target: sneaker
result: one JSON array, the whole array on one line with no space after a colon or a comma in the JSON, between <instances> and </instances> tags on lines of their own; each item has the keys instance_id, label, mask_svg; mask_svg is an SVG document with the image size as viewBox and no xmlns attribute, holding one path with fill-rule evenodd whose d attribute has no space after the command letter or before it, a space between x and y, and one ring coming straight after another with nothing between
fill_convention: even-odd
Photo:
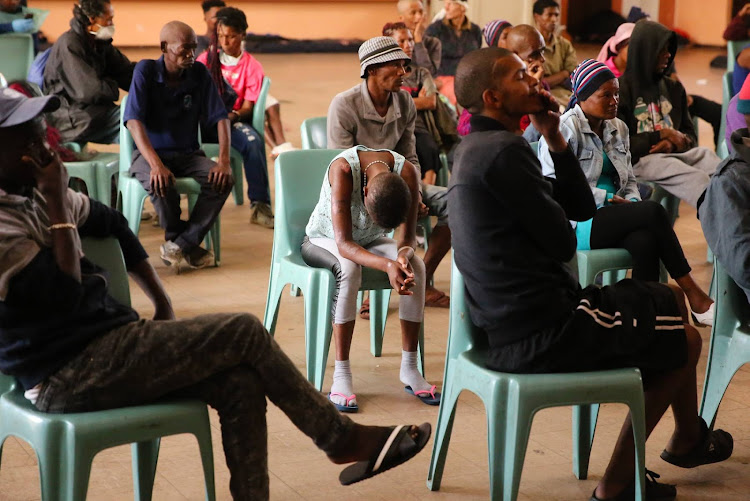
<instances>
[{"instance_id":1,"label":"sneaker","mask_svg":"<svg viewBox=\"0 0 750 501\"><path fill-rule=\"evenodd\" d=\"M267 203L256 202L251 205L251 211L250 224L257 224L272 229L274 228L274 215L270 205Z\"/></svg>"},{"instance_id":2,"label":"sneaker","mask_svg":"<svg viewBox=\"0 0 750 501\"><path fill-rule=\"evenodd\" d=\"M288 151L292 151L298 149L289 142L285 142L273 148L271 152L271 158L273 159L277 158L280 154Z\"/></svg>"},{"instance_id":3,"label":"sneaker","mask_svg":"<svg viewBox=\"0 0 750 501\"><path fill-rule=\"evenodd\" d=\"M185 255L185 260L192 269L201 269L214 263L214 256L212 252L197 246L196 246Z\"/></svg>"},{"instance_id":4,"label":"sneaker","mask_svg":"<svg viewBox=\"0 0 750 501\"><path fill-rule=\"evenodd\" d=\"M160 256L165 265L169 266L178 265L182 261L184 257L182 251L179 246L175 243L171 241L168 241L161 245L160 250Z\"/></svg>"}]
</instances>

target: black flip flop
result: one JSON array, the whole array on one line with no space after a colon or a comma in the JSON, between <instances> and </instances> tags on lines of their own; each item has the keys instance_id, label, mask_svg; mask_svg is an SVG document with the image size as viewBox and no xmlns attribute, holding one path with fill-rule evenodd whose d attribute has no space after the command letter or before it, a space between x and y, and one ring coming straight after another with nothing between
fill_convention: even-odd
<instances>
[{"instance_id":1,"label":"black flip flop","mask_svg":"<svg viewBox=\"0 0 750 501\"><path fill-rule=\"evenodd\" d=\"M416 456L426 446L431 434L431 423L424 423L417 428L417 438L413 440L409 434L411 426L403 425L393 427L391 433L385 440L378 454L367 461L361 461L347 467L340 473L339 480L342 485L349 485L372 477L400 465Z\"/></svg>"},{"instance_id":2,"label":"black flip flop","mask_svg":"<svg viewBox=\"0 0 750 501\"><path fill-rule=\"evenodd\" d=\"M729 433L723 430L709 430L704 420L700 419L703 438L690 452L682 455L674 455L670 453L665 449L660 456L663 460L678 467L687 468L693 468L698 466L720 462L726 460L731 456L733 449L733 438Z\"/></svg>"}]
</instances>

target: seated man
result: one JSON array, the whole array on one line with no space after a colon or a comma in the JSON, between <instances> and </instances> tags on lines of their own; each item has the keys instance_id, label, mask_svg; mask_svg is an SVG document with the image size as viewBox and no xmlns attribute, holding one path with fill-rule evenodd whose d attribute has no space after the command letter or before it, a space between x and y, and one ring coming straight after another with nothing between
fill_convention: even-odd
<instances>
[{"instance_id":1,"label":"seated man","mask_svg":"<svg viewBox=\"0 0 750 501\"><path fill-rule=\"evenodd\" d=\"M542 35L545 45L543 52L545 60L543 64L544 72L544 80L550 88L553 96L564 106L571 96L570 76L577 65L576 53L571 43L565 38L557 33L560 19L560 4L554 0L537 0L532 8L536 27Z\"/></svg>"},{"instance_id":2,"label":"seated man","mask_svg":"<svg viewBox=\"0 0 750 501\"><path fill-rule=\"evenodd\" d=\"M134 72L123 120L132 135L136 148L130 170L149 194L165 233L166 243L161 246L160 255L165 264L178 267L183 258L191 268L203 268L213 260L213 254L199 246L219 213L233 184L229 163L230 153L230 126L227 114L216 87L205 66L195 63L196 36L193 30L184 23L173 21L163 27L160 34L162 57L157 60L141 60ZM201 184L201 192L187 222L181 220L180 197L174 185L175 177L192 177ZM205 157L198 144L198 131L199 123L207 128L217 126L220 147L218 164Z\"/></svg>"},{"instance_id":3,"label":"seated man","mask_svg":"<svg viewBox=\"0 0 750 501\"><path fill-rule=\"evenodd\" d=\"M559 129L558 103L527 72L519 57L502 48L485 48L464 57L457 70L456 90L459 103L472 113L472 131L457 148L449 198L455 262L465 279L471 320L486 333L489 343L488 368L505 372L524 373L574 372L638 366L644 377L647 434L671 404L676 424L674 433L661 458L685 469L729 458L734 442L727 432L710 430L697 414L696 367L701 349L701 336L689 325L682 292L658 283L624 280L612 287L582 289L566 265L575 255L576 239L569 220L582 221L595 215L595 202L579 163ZM591 500L632 500L634 496L634 449L631 422L627 418L608 467L594 493ZM527 142L518 136L521 115L528 113L548 143L557 179L543 178L540 164ZM676 488L650 480L646 487L646 499L673 500Z\"/></svg>"},{"instance_id":4,"label":"seated man","mask_svg":"<svg viewBox=\"0 0 750 501\"><path fill-rule=\"evenodd\" d=\"M0 371L17 378L28 399L41 411L58 413L95 411L145 404L176 397L200 399L218 410L232 496L239 500L269 500L267 459L266 396L336 464L360 461L341 472L340 481L346 485L372 476L409 460L429 441L430 424L389 428L357 425L342 414L306 381L255 316L247 314L214 314L176 321L171 302L145 252L120 213L68 188L68 175L58 157L45 147L45 131L39 115L60 105L55 96L29 99L9 89L0 91L0 202L0 336ZM104 271L86 258L81 251L80 236L117 237L129 272L155 306L154 320L138 319L138 313L109 296Z\"/></svg>"},{"instance_id":5,"label":"seated man","mask_svg":"<svg viewBox=\"0 0 750 501\"><path fill-rule=\"evenodd\" d=\"M442 53L442 48L441 41L436 37L430 36L425 34L426 26L424 22L424 6L421 0L399 0L397 7L399 14L399 20L402 21L411 32L414 38L413 63L417 66L427 69L433 77L437 76L441 61Z\"/></svg>"},{"instance_id":6,"label":"seated man","mask_svg":"<svg viewBox=\"0 0 750 501\"><path fill-rule=\"evenodd\" d=\"M659 23L643 20L635 24L628 47L627 70L620 78L620 98L617 116L627 125L630 135L630 148L635 176L642 181L653 181L695 208L720 160L713 150L698 146L692 119L688 111L687 93L681 83L666 76L677 49L677 37L675 33Z\"/></svg>"},{"instance_id":7,"label":"seated man","mask_svg":"<svg viewBox=\"0 0 750 501\"><path fill-rule=\"evenodd\" d=\"M329 107L327 123L327 148L344 149L362 145L372 148L389 149L402 155L420 170L414 133L417 115L416 105L409 93L401 89L410 59L402 50L394 39L389 37L377 37L364 42L359 50L362 83L335 96ZM438 216L438 222L432 232L424 259L428 284L432 282L432 277L440 261L450 248L451 242L450 230L447 223L448 213L445 198L445 188L422 184L422 201L433 215ZM449 307L449 298L441 291L428 285L425 294L426 306Z\"/></svg>"},{"instance_id":8,"label":"seated man","mask_svg":"<svg viewBox=\"0 0 750 501\"><path fill-rule=\"evenodd\" d=\"M61 107L49 116L52 125L60 131L63 141L88 142L108 144L118 142L120 109L116 102L119 98L119 89L126 90L130 87L134 64L112 45L114 30L114 10L109 0L82 0L73 9L73 18L70 23L71 29L60 36L51 49L44 71L43 87L47 94L59 96Z\"/></svg>"},{"instance_id":9,"label":"seated man","mask_svg":"<svg viewBox=\"0 0 750 501\"><path fill-rule=\"evenodd\" d=\"M750 205L750 110L750 84L746 82L739 94L735 96L737 113L744 122L743 127L738 127L732 132L728 145L732 154L720 164L711 180L698 213L706 240L711 250L730 276L744 291L750 302L750 269L747 265L750 259L748 212Z\"/></svg>"}]
</instances>

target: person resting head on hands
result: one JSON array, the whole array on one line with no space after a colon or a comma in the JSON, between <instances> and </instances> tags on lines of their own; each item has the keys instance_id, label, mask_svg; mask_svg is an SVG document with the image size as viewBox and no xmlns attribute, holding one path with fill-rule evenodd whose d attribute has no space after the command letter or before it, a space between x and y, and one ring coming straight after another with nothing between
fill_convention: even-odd
<instances>
[{"instance_id":1,"label":"person resting head on hands","mask_svg":"<svg viewBox=\"0 0 750 501\"><path fill-rule=\"evenodd\" d=\"M417 216L419 205L419 173L416 167L397 152L355 146L344 151L333 160L326 171L318 202L306 227L306 236L301 247L302 257L308 265L332 270L336 279L336 292L334 296L333 333L336 352L335 369L329 399L343 412L357 412L359 408L353 388L349 354L357 311L356 304L362 276L362 266L386 273L393 289L398 292L403 347L400 378L407 391L429 405L439 405L440 393L422 377L417 368L417 345L424 314L425 300L425 266L421 258L414 254ZM397 228L397 240L384 236Z\"/></svg>"},{"instance_id":2,"label":"person resting head on hands","mask_svg":"<svg viewBox=\"0 0 750 501\"><path fill-rule=\"evenodd\" d=\"M641 201L630 159L628 128L616 115L619 99L619 82L605 64L587 58L576 68L571 77L573 93L566 112L561 118L561 132L577 157L591 189L598 209L593 218L579 223L571 221L575 229L578 250L617 248L626 248L634 259L633 278L648 281L659 281L660 260L685 294L693 313L702 324L711 325L713 321L713 301L701 289L690 274L691 270L665 209L655 201ZM541 138L539 145L539 156L545 176L555 178L554 165L545 139Z\"/></svg>"}]
</instances>

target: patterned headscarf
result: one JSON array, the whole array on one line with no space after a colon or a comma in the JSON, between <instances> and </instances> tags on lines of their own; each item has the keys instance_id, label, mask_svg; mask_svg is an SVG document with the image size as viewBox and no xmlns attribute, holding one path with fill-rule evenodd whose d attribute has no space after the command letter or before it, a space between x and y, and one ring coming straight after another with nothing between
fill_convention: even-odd
<instances>
[{"instance_id":1,"label":"patterned headscarf","mask_svg":"<svg viewBox=\"0 0 750 501\"><path fill-rule=\"evenodd\" d=\"M567 109L571 109L578 103L587 99L606 81L616 78L610 69L604 64L592 59L586 59L574 70L571 76L571 80L573 93L568 104Z\"/></svg>"},{"instance_id":2,"label":"patterned headscarf","mask_svg":"<svg viewBox=\"0 0 750 501\"><path fill-rule=\"evenodd\" d=\"M495 20L487 23L483 29L483 35L486 42L489 47L496 47L501 34L504 30L511 27L512 25L509 21L503 20Z\"/></svg>"}]
</instances>

